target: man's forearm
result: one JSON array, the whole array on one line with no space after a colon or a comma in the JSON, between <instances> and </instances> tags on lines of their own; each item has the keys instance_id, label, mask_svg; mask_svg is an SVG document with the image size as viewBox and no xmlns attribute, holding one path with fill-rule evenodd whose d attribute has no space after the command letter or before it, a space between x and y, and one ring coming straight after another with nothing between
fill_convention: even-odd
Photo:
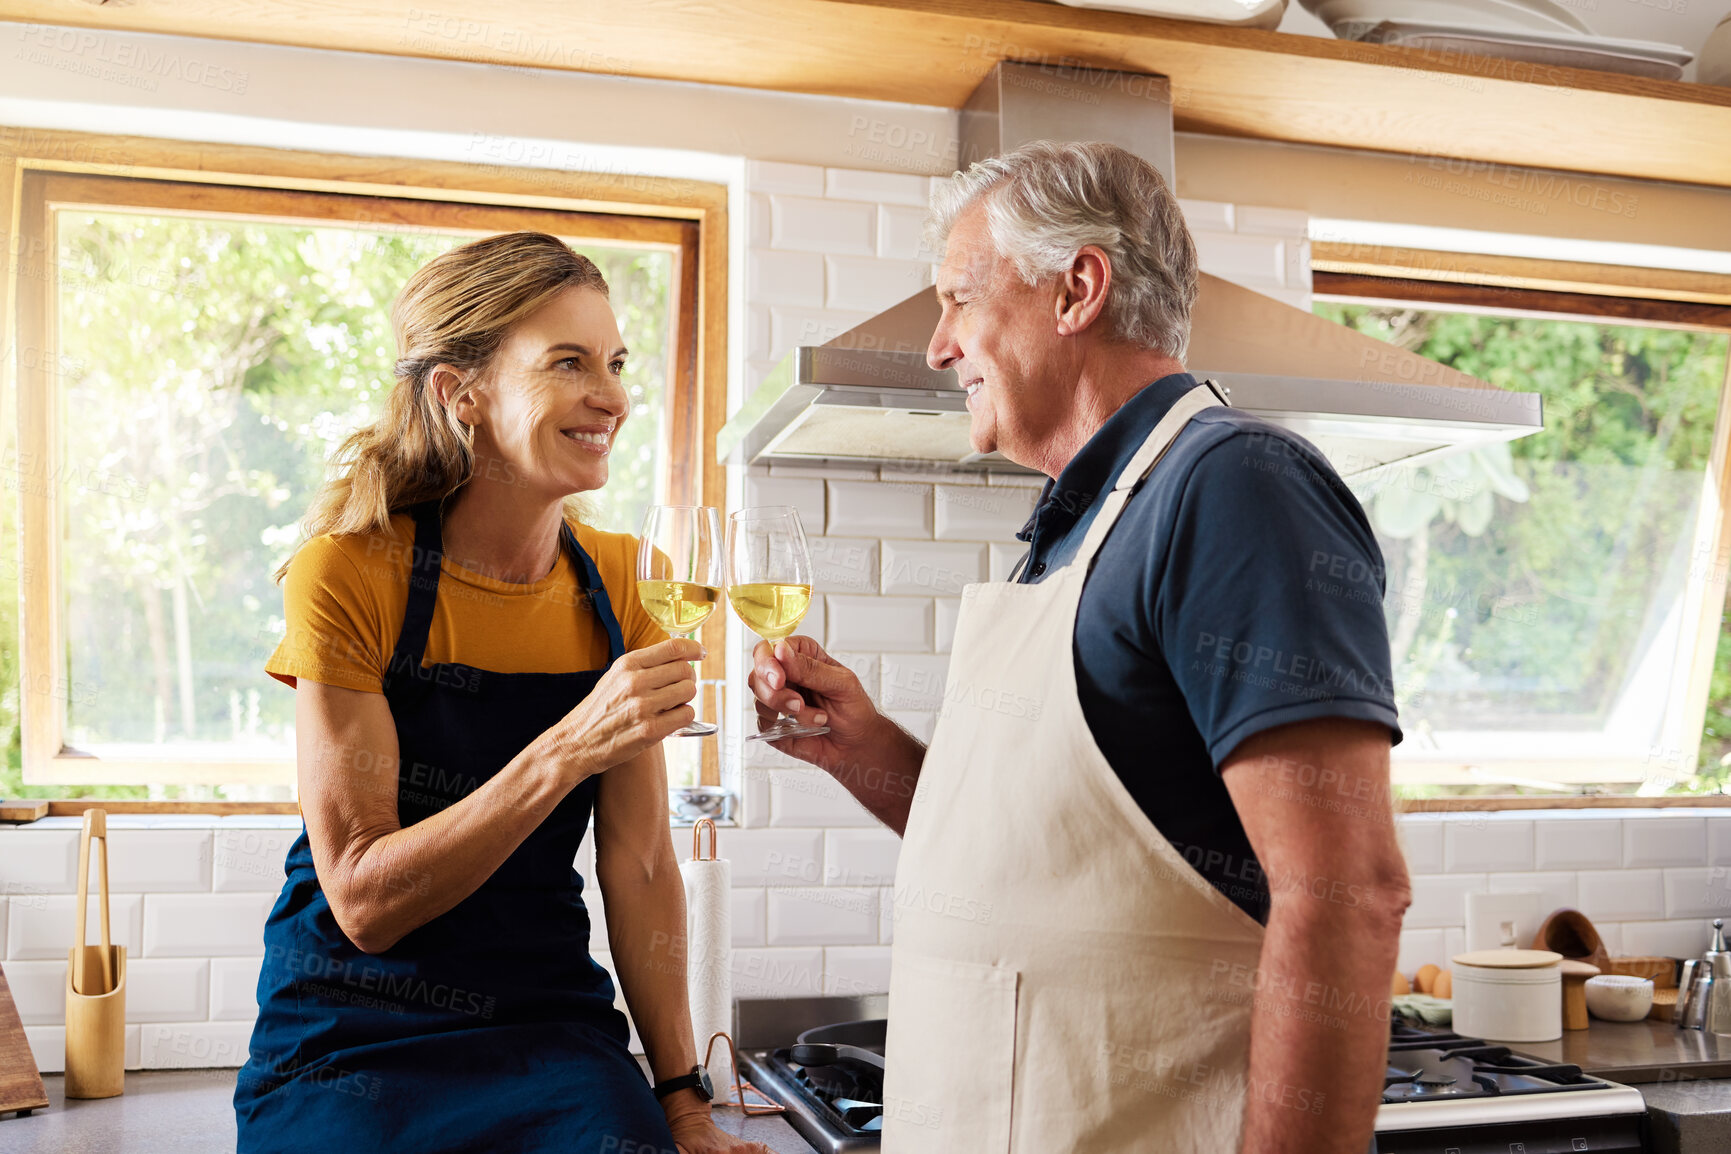
<instances>
[{"instance_id":1,"label":"man's forearm","mask_svg":"<svg viewBox=\"0 0 1731 1154\"><path fill-rule=\"evenodd\" d=\"M840 783L871 813L900 836L904 833L914 791L927 748L905 730L887 718L880 716L881 725L873 740L859 749L856 756L819 765Z\"/></svg>"},{"instance_id":2,"label":"man's forearm","mask_svg":"<svg viewBox=\"0 0 1731 1154\"><path fill-rule=\"evenodd\" d=\"M1300 891L1277 896L1269 918L1257 974L1245 978L1253 992L1249 1077L1243 1144L1244 1154L1363 1154L1369 1147L1386 1069L1389 981L1397 963L1400 910L1376 909L1377 893L1357 886L1324 899Z\"/></svg>"}]
</instances>

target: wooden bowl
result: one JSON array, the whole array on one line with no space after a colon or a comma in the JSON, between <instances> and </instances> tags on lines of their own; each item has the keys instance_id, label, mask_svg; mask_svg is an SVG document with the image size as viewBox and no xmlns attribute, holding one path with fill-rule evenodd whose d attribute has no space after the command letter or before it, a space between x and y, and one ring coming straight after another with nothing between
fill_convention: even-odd
<instances>
[{"instance_id":1,"label":"wooden bowl","mask_svg":"<svg viewBox=\"0 0 1731 1154\"><path fill-rule=\"evenodd\" d=\"M1573 909L1563 908L1555 911L1544 921L1534 938L1531 948L1555 951L1566 959L1583 961L1595 966L1602 972L1609 968L1609 956L1597 931L1585 915Z\"/></svg>"}]
</instances>

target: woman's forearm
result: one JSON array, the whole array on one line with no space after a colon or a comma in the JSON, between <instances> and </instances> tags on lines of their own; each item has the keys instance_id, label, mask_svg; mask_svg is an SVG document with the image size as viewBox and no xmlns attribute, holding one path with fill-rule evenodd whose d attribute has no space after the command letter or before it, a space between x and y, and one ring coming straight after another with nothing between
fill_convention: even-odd
<instances>
[{"instance_id":1,"label":"woman's forearm","mask_svg":"<svg viewBox=\"0 0 1731 1154\"><path fill-rule=\"evenodd\" d=\"M346 840L335 861L318 863L321 881L342 929L363 952L379 953L473 894L547 816L577 782L570 764L538 740L473 792L442 811L405 828L383 825L375 832L358 831ZM400 775L422 767L401 765L377 774L378 787L396 794Z\"/></svg>"},{"instance_id":2,"label":"woman's forearm","mask_svg":"<svg viewBox=\"0 0 1731 1154\"><path fill-rule=\"evenodd\" d=\"M687 932L683 882L669 844L665 854L655 854L652 861L634 854L604 856L596 863L605 901L607 925L613 961L629 1010L657 1082L688 1073L697 1061L688 1001L686 944Z\"/></svg>"}]
</instances>

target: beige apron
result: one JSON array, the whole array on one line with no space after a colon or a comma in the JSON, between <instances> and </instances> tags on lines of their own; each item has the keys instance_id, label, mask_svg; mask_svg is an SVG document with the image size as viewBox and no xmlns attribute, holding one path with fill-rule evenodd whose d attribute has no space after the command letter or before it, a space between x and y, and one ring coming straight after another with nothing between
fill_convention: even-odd
<instances>
[{"instance_id":1,"label":"beige apron","mask_svg":"<svg viewBox=\"0 0 1731 1154\"><path fill-rule=\"evenodd\" d=\"M883 1154L1111 1154L1122 1151L1227 1154L1237 1150L1244 1106L1250 1015L1263 928L1194 870L1145 816L1096 745L1080 706L1072 659L1073 624L1091 561L1138 481L1150 471L1194 414L1218 402L1205 384L1185 395L1155 428L1104 501L1073 561L1040 584L976 584L965 587L942 709L913 799L897 873L883 1128ZM1150 760L1158 758L1164 735L1149 733Z\"/></svg>"}]
</instances>

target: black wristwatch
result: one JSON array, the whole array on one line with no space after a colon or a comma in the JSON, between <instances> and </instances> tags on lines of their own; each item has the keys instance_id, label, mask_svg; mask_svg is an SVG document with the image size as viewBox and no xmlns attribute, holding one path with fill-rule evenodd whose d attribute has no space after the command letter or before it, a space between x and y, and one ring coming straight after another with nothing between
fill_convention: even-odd
<instances>
[{"instance_id":1,"label":"black wristwatch","mask_svg":"<svg viewBox=\"0 0 1731 1154\"><path fill-rule=\"evenodd\" d=\"M678 1091L686 1089L695 1089L703 1101L711 1101L713 1097L713 1086L708 1072L703 1065L695 1065L689 1073L668 1079L654 1085L653 1094L658 1100Z\"/></svg>"}]
</instances>

